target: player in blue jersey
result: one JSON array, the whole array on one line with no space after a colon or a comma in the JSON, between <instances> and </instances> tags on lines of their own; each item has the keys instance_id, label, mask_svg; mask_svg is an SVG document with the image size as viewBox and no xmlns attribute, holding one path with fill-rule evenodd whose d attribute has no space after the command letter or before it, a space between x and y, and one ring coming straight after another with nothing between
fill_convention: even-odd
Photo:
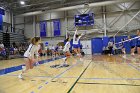
<instances>
[{"instance_id":1,"label":"player in blue jersey","mask_svg":"<svg viewBox=\"0 0 140 93\"><path fill-rule=\"evenodd\" d=\"M137 41L137 51L139 55L140 53L140 38L138 38ZM137 30L137 35L140 36L140 30Z\"/></svg>"},{"instance_id":2,"label":"player in blue jersey","mask_svg":"<svg viewBox=\"0 0 140 93\"><path fill-rule=\"evenodd\" d=\"M73 45L74 51L80 59L80 61L82 61L81 56L82 58L81 54L80 49L80 39L84 34L83 33L80 35L77 34L77 30L76 30L74 35L73 38Z\"/></svg>"}]
</instances>

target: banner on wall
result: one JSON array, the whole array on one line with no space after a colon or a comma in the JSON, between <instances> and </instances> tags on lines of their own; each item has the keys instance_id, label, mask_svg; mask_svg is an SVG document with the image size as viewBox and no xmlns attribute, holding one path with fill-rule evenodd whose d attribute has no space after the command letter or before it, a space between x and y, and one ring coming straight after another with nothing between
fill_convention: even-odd
<instances>
[{"instance_id":1,"label":"banner on wall","mask_svg":"<svg viewBox=\"0 0 140 93\"><path fill-rule=\"evenodd\" d=\"M0 9L0 13L1 15L5 15L5 10L1 8Z\"/></svg>"},{"instance_id":2,"label":"banner on wall","mask_svg":"<svg viewBox=\"0 0 140 93\"><path fill-rule=\"evenodd\" d=\"M3 18L1 14L0 15L0 30L4 29L3 28Z\"/></svg>"},{"instance_id":3,"label":"banner on wall","mask_svg":"<svg viewBox=\"0 0 140 93\"><path fill-rule=\"evenodd\" d=\"M59 19L57 20L53 20L53 24L54 32L54 36L60 36L61 32L60 27L60 20Z\"/></svg>"},{"instance_id":4,"label":"banner on wall","mask_svg":"<svg viewBox=\"0 0 140 93\"><path fill-rule=\"evenodd\" d=\"M47 22L43 21L45 22L40 22L40 37L46 37L47 36L46 32L47 26Z\"/></svg>"}]
</instances>

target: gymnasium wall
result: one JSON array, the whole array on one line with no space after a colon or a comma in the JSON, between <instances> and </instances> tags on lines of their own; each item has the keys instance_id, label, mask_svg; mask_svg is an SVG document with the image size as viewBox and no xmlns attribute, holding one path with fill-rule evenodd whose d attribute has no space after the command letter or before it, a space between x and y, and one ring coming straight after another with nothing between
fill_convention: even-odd
<instances>
[{"instance_id":1,"label":"gymnasium wall","mask_svg":"<svg viewBox=\"0 0 140 93\"><path fill-rule=\"evenodd\" d=\"M7 23L11 23L11 19L10 12L9 11L5 11L5 15L3 15L3 22Z\"/></svg>"},{"instance_id":2,"label":"gymnasium wall","mask_svg":"<svg viewBox=\"0 0 140 93\"><path fill-rule=\"evenodd\" d=\"M45 13L45 12L39 15L24 17L15 16L15 25L16 23L15 27L20 28L26 29L25 30L25 36L28 38L30 38L35 35L38 36L40 36L40 32L39 23L41 21L46 21L47 23L47 37L45 38L46 40L51 37L53 37L53 25L52 21L55 19L60 19L61 25L61 36L65 37L66 29L69 31L74 31L74 15L84 13L95 13L95 25L92 27L84 27L81 29L88 31L89 32L94 29L103 30L104 26L103 22L103 18L102 7L95 7L85 11L87 10L82 9L76 10L72 10L64 12L64 11L59 12ZM127 23L138 10L137 10L139 3L135 3L130 9L132 9L131 11L127 11L123 12L123 10L122 6L118 5L110 5L106 6L106 17L107 31L108 31L107 35L111 36L115 34L115 32ZM134 29L140 28L139 27L140 24L139 17L137 17L133 19L131 23L126 26L123 30L126 31L131 31ZM93 35L93 37L98 36L103 36L103 34L96 33L96 35ZM33 23L33 17L37 18L35 19L36 25L35 23L35 28L34 28ZM23 24L20 24L20 22L16 21L17 20L21 20ZM124 35L126 34L124 33L123 33ZM129 3L128 5L130 6ZM34 30L33 32L33 28ZM95 32L97 32L96 30Z\"/></svg>"}]
</instances>

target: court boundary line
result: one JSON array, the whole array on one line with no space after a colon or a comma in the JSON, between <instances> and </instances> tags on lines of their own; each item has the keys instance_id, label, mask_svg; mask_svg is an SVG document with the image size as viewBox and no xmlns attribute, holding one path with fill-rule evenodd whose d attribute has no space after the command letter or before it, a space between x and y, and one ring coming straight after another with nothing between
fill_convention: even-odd
<instances>
[{"instance_id":1,"label":"court boundary line","mask_svg":"<svg viewBox=\"0 0 140 93\"><path fill-rule=\"evenodd\" d=\"M0 76L2 76L13 72L21 70L23 65L25 64L23 64L21 65L15 66L6 68L4 69L0 69ZM38 62L39 64L40 65L51 62L54 62L56 60L61 59L65 56L60 56L62 57L58 57L54 59L52 58L44 60L42 60Z\"/></svg>"},{"instance_id":2,"label":"court boundary line","mask_svg":"<svg viewBox=\"0 0 140 93\"><path fill-rule=\"evenodd\" d=\"M140 80L140 78L81 78L79 79L92 80ZM28 76L24 75L27 77L31 77L40 78L53 78L50 76ZM56 76L57 79L60 78L60 79L67 78L73 79L74 78L74 79L79 77L57 77ZM8 76L11 77L9 76L13 77L17 77L19 75L6 75L4 76Z\"/></svg>"},{"instance_id":3,"label":"court boundary line","mask_svg":"<svg viewBox=\"0 0 140 93\"><path fill-rule=\"evenodd\" d=\"M54 82L52 80L58 77L59 77L65 73L72 68L78 65L79 63L80 65L80 62L76 62L78 63L74 64L59 74L57 75L49 81L45 81L45 83L45 84L48 84L50 82ZM43 89L43 85L41 85L44 84L43 82L40 86L42 86L41 89L42 87ZM34 91L30 92L32 93L33 92L34 93Z\"/></svg>"},{"instance_id":4,"label":"court boundary line","mask_svg":"<svg viewBox=\"0 0 140 93\"><path fill-rule=\"evenodd\" d=\"M67 93L70 93L71 91L75 86L78 81L87 69L90 65L92 63L92 59L90 63L89 61L89 64L87 66L79 76L72 86L70 88Z\"/></svg>"},{"instance_id":5,"label":"court boundary line","mask_svg":"<svg viewBox=\"0 0 140 93\"><path fill-rule=\"evenodd\" d=\"M127 63L127 65L136 70L139 72L140 72L140 68L136 67L137 66L130 64L132 63ZM124 58L127 60L132 61L132 60L128 58Z\"/></svg>"},{"instance_id":6,"label":"court boundary line","mask_svg":"<svg viewBox=\"0 0 140 93\"><path fill-rule=\"evenodd\" d=\"M90 84L96 85L94 84L103 85L118 85L123 86L121 85L128 86L140 86L140 84L137 85L133 84L116 84L104 83L93 83L81 82L77 82L77 84L88 84L92 85Z\"/></svg>"}]
</instances>

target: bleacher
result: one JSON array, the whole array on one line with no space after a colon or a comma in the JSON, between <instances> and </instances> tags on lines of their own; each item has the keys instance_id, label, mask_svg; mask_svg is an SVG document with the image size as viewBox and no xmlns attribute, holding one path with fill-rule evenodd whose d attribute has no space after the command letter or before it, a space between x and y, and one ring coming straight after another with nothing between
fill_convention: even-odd
<instances>
[{"instance_id":1,"label":"bleacher","mask_svg":"<svg viewBox=\"0 0 140 93\"><path fill-rule=\"evenodd\" d=\"M0 41L3 41L3 34L4 33L0 32Z\"/></svg>"},{"instance_id":2,"label":"bleacher","mask_svg":"<svg viewBox=\"0 0 140 93\"><path fill-rule=\"evenodd\" d=\"M11 55L10 52L10 48L13 43L14 42L18 43L16 42L21 43L25 42L25 36L22 34L10 32L4 33L6 32L0 32L0 41L2 41L5 47L6 51L6 58L16 58L22 56L20 55ZM0 59L4 58L2 57L4 56L0 56Z\"/></svg>"},{"instance_id":3,"label":"bleacher","mask_svg":"<svg viewBox=\"0 0 140 93\"><path fill-rule=\"evenodd\" d=\"M24 35L16 33L9 33L10 35L10 44L12 44L14 42L25 42L25 38Z\"/></svg>"}]
</instances>

